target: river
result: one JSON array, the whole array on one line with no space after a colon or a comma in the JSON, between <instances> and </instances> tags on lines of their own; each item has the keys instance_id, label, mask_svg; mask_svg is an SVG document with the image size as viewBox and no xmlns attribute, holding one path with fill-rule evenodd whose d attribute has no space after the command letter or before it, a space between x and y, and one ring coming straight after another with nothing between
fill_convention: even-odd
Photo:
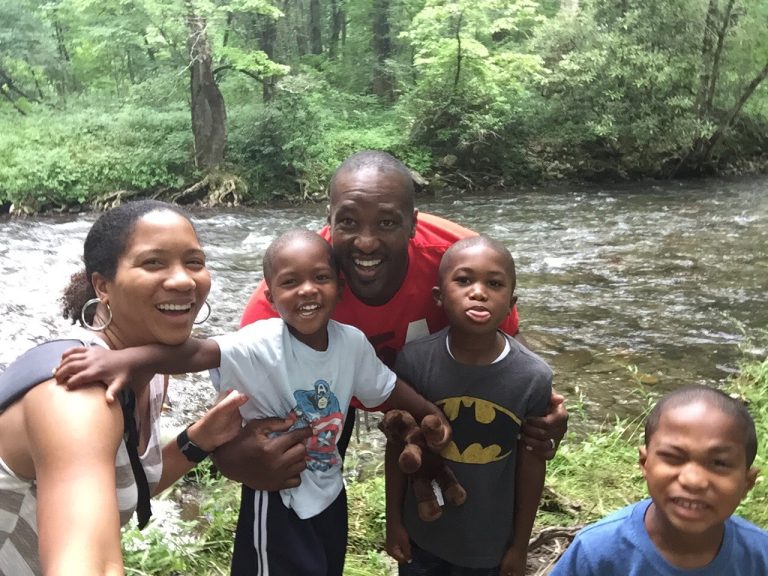
<instances>
[{"instance_id":1,"label":"river","mask_svg":"<svg viewBox=\"0 0 768 576\"><path fill-rule=\"evenodd\" d=\"M612 186L564 186L492 194L419 197L420 210L439 214L504 241L517 260L520 325L531 346L554 367L556 388L567 396L573 431L585 430L618 416L639 415L647 404L647 392L660 392L687 383L720 384L737 369L743 354L763 354L759 343L745 341L768 327L768 178L744 178L678 182L640 183ZM96 214L88 213L14 219L6 216L0 219L0 274L2 279L0 367L37 342L69 329L59 312L57 300L71 273L78 269L83 240ZM214 312L199 334L209 335L234 329L247 298L261 277L261 256L276 233L292 227L320 228L325 218L325 205L312 204L274 208L238 208L194 211L194 218L207 252L214 280L210 300ZM205 375L174 379L169 400L169 422L173 427L192 419L212 395Z\"/></svg>"}]
</instances>

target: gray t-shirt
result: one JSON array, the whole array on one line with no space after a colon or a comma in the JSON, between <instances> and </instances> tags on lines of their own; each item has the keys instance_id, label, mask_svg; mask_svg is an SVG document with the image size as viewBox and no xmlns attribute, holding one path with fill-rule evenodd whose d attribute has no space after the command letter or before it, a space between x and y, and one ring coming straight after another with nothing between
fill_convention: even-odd
<instances>
[{"instance_id":1,"label":"gray t-shirt","mask_svg":"<svg viewBox=\"0 0 768 576\"><path fill-rule=\"evenodd\" d=\"M419 520L412 488L407 491L403 513L404 523L409 534L419 547L455 565L473 568L491 568L499 565L512 537L514 505L517 438L522 423L527 417L545 415L551 395L552 371L543 360L509 336L509 353L495 363L484 366L462 364L453 359L446 346L447 328L407 344L399 354L395 366L396 373L444 411L453 428L453 441L443 452L443 457L467 492L467 501L460 507L445 505L441 518L429 523Z\"/></svg>"}]
</instances>

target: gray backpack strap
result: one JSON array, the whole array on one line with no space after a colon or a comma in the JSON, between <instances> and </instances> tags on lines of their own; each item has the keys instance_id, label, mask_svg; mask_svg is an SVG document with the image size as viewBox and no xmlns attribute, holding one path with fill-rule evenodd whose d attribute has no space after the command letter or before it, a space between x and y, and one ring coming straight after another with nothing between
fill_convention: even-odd
<instances>
[{"instance_id":1,"label":"gray backpack strap","mask_svg":"<svg viewBox=\"0 0 768 576\"><path fill-rule=\"evenodd\" d=\"M10 364L0 376L0 413L34 386L51 378L53 369L60 364L62 354L71 348L87 346L86 342L76 339L62 339L45 342L25 352ZM135 397L133 392L129 389L121 392L119 397L123 412L124 424L124 439L137 486L138 494L137 513L140 530L145 527L151 515L149 486L138 452L138 433L134 417Z\"/></svg>"},{"instance_id":2,"label":"gray backpack strap","mask_svg":"<svg viewBox=\"0 0 768 576\"><path fill-rule=\"evenodd\" d=\"M60 364L62 354L67 350L76 347L87 346L79 339L62 339L49 341L39 345L25 352L9 365L0 376L0 411L4 409L18 399L32 387L51 378L53 369Z\"/></svg>"}]
</instances>

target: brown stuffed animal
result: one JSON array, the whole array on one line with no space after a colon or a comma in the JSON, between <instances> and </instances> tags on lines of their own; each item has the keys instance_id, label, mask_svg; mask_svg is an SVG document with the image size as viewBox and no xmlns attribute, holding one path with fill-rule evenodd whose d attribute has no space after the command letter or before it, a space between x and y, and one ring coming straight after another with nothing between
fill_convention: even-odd
<instances>
[{"instance_id":1,"label":"brown stuffed animal","mask_svg":"<svg viewBox=\"0 0 768 576\"><path fill-rule=\"evenodd\" d=\"M402 472L411 476L414 492L418 505L418 516L425 522L434 521L443 514L432 487L433 480L438 484L447 503L458 507L466 501L466 492L439 454L432 451L428 446L439 442L442 436L440 419L434 415L427 415L419 426L411 414L402 410L391 410L386 412L378 427L393 445L400 448L399 467Z\"/></svg>"}]
</instances>

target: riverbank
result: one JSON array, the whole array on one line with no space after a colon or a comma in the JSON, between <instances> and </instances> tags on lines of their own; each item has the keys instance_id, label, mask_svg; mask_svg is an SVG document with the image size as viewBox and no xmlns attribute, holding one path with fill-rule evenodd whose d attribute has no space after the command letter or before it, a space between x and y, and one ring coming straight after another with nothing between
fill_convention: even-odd
<instances>
[{"instance_id":1,"label":"riverbank","mask_svg":"<svg viewBox=\"0 0 768 576\"><path fill-rule=\"evenodd\" d=\"M536 521L529 558L529 573L543 576L567 545L576 529L646 495L645 486L637 465L637 446L642 444L642 417L606 422L600 429L579 439L570 432L548 468L545 495ZM165 504L155 505L155 519L142 534L134 528L125 530L124 549L127 574L141 575L166 574L209 576L228 574L230 548L237 515L239 487L202 467L164 496ZM367 475L348 481L350 538L345 576L387 576L392 574L393 564L383 551L384 533L384 487L381 466L366 466ZM738 375L728 382L726 390L746 400L757 425L758 449L755 465L765 473L768 466L768 359L745 361ZM768 483L763 475L736 512L761 527L768 528ZM347 463L374 460L377 454L356 452L353 442ZM579 412L576 406L571 406L571 420L579 420ZM653 405L655 395L647 395L647 406ZM169 501L179 503L178 507L167 506Z\"/></svg>"},{"instance_id":2,"label":"riverbank","mask_svg":"<svg viewBox=\"0 0 768 576\"><path fill-rule=\"evenodd\" d=\"M262 106L232 106L229 111L229 130L226 161L214 169L199 170L192 159L193 143L185 102L145 108L134 103L79 103L69 108L51 110L41 107L24 118L0 108L0 123L13 128L0 134L0 213L29 214L101 210L128 200L149 197L193 206L256 206L324 200L327 183L338 164L353 151L381 148L394 154L413 170L418 189L434 194L480 192L562 183L607 183L664 180L695 176L724 176L768 173L768 152L755 145L744 153L726 148L718 158L694 170L672 170L667 167L678 151L669 149L630 154L609 147L583 144L575 148L559 135L545 146L533 136L524 141L498 142L482 153L458 148L437 148L411 138L398 110L372 100L350 98L321 109L313 102L297 102L312 123L297 125L293 109L276 111ZM360 112L350 116L349 109L359 106Z\"/></svg>"}]
</instances>

